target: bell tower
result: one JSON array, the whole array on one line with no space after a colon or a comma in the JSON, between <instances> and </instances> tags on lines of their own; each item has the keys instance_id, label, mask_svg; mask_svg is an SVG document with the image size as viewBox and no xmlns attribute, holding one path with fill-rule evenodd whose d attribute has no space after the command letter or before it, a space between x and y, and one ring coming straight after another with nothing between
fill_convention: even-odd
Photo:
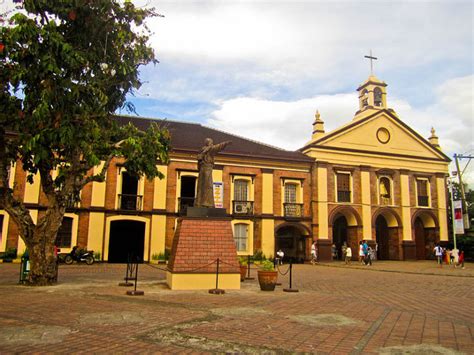
<instances>
[{"instance_id":1,"label":"bell tower","mask_svg":"<svg viewBox=\"0 0 474 355\"><path fill-rule=\"evenodd\" d=\"M387 108L386 97L386 90L387 84L376 77L373 73L373 60L378 59L372 55L370 51L370 55L364 57L371 60L371 73L368 79L364 83L359 86L357 90L359 95L359 110L356 114L356 118L358 118L359 114L363 112L370 111L385 109Z\"/></svg>"}]
</instances>

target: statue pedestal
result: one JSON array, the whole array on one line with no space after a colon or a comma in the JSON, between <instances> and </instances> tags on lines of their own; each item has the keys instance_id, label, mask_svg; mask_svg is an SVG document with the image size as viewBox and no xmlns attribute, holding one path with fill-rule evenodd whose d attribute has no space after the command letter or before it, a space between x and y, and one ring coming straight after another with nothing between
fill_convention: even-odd
<instances>
[{"instance_id":1,"label":"statue pedestal","mask_svg":"<svg viewBox=\"0 0 474 355\"><path fill-rule=\"evenodd\" d=\"M207 215L217 209L202 209L211 211L200 211L202 217L189 217L189 214L194 215L192 211L185 217L178 219L177 227L175 232L167 274L167 283L171 290L188 290L211 289L217 288L222 289L240 289L240 268L237 258L237 254L232 230L231 219L224 217L208 217ZM219 269L218 284L216 288L217 259L219 259Z\"/></svg>"}]
</instances>

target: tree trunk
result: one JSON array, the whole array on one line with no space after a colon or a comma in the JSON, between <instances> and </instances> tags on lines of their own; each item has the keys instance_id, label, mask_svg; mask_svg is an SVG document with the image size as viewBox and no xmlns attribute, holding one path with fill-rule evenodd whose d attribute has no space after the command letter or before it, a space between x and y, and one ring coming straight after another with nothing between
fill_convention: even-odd
<instances>
[{"instance_id":1,"label":"tree trunk","mask_svg":"<svg viewBox=\"0 0 474 355\"><path fill-rule=\"evenodd\" d=\"M64 208L54 207L47 210L45 215L39 221L34 230L32 241L25 241L28 248L30 261L30 270L27 285L37 286L54 285L57 281L57 258L55 254L55 240L63 219L64 213Z\"/></svg>"}]
</instances>

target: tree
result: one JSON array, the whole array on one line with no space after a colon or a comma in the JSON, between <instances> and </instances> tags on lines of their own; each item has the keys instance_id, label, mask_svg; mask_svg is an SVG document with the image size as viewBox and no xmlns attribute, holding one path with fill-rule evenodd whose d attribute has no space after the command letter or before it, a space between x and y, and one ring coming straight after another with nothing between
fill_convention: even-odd
<instances>
[{"instance_id":1,"label":"tree","mask_svg":"<svg viewBox=\"0 0 474 355\"><path fill-rule=\"evenodd\" d=\"M0 152L0 209L5 209L19 228L19 232L29 251L31 266L29 285L47 285L55 283L56 265L53 246L68 203L78 201L81 188L93 181L104 182L106 169L114 156L121 156L126 159L125 168L132 174L163 178L157 169L157 164L167 164L170 140L167 130L154 124L145 132L140 132L133 126L117 126L112 114L120 107L131 107L125 96L141 86L138 70L141 65L156 62L152 48L147 44L149 32L143 20L156 14L153 10L136 8L129 0L122 4L116 0L24 0L14 12L4 17L0 35ZM16 161L27 173L27 180L31 183L33 179L40 178L41 189L47 197L48 207L34 224L27 208L8 185L8 171ZM93 175L93 167L105 162L100 173Z\"/></svg>"}]
</instances>

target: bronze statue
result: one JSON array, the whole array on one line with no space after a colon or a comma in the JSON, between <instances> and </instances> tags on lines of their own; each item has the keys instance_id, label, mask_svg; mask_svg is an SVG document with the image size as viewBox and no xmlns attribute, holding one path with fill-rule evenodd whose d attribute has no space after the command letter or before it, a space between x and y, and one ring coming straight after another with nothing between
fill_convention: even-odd
<instances>
[{"instance_id":1,"label":"bronze statue","mask_svg":"<svg viewBox=\"0 0 474 355\"><path fill-rule=\"evenodd\" d=\"M226 141L219 144L213 144L213 140L208 137L205 141L205 146L201 150L197 157L198 161L199 176L198 177L197 195L195 205L197 207L215 207L214 203L213 186L212 172L214 164L214 159L218 152L224 149L227 145L231 144L231 141Z\"/></svg>"}]
</instances>

